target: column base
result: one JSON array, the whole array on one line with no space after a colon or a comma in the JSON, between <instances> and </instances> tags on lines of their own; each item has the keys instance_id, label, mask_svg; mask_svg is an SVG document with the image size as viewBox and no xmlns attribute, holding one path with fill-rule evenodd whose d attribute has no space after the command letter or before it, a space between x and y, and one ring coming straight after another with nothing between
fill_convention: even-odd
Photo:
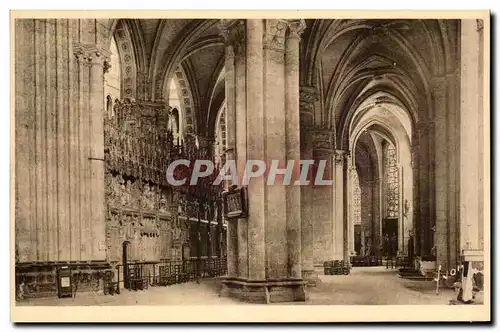
<instances>
[{"instance_id":1,"label":"column base","mask_svg":"<svg viewBox=\"0 0 500 332\"><path fill-rule=\"evenodd\" d=\"M307 300L305 288L307 282L301 279L288 279L270 280L256 281L238 278L223 277L219 279L221 283L220 296L234 298L246 302L264 304L286 302L294 302L305 301Z\"/></svg>"},{"instance_id":2,"label":"column base","mask_svg":"<svg viewBox=\"0 0 500 332\"><path fill-rule=\"evenodd\" d=\"M321 281L318 276L318 272L315 270L302 270L302 274L303 280L305 280L307 282L307 286L310 287L315 287L320 284L321 284Z\"/></svg>"},{"instance_id":3,"label":"column base","mask_svg":"<svg viewBox=\"0 0 500 332\"><path fill-rule=\"evenodd\" d=\"M19 300L33 298L40 298L55 297L60 295L59 290L58 270L64 266L71 272L71 283L77 282L72 287L72 293L92 292L101 293L105 293L105 284L104 279L106 273L111 273L112 276L116 276L116 270L111 268L108 262L100 260L94 260L92 261L42 261L17 263L15 267L16 297Z\"/></svg>"}]
</instances>

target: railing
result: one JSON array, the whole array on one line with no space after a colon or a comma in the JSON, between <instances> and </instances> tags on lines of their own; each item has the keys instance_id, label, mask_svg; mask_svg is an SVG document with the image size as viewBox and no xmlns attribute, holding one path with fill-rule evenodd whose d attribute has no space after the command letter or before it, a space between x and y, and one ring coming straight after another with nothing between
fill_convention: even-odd
<instances>
[{"instance_id":1,"label":"railing","mask_svg":"<svg viewBox=\"0 0 500 332\"><path fill-rule=\"evenodd\" d=\"M128 263L129 279L128 284L124 285L127 290L144 290L150 287L163 286L167 286L194 281L197 281L202 278L213 278L227 274L227 261L225 257L220 258L194 259L190 260L162 262L146 262ZM120 264L117 268L123 267Z\"/></svg>"},{"instance_id":2,"label":"railing","mask_svg":"<svg viewBox=\"0 0 500 332\"><path fill-rule=\"evenodd\" d=\"M370 266L382 266L383 264L383 258L380 256L351 256L350 259L351 264L353 267Z\"/></svg>"},{"instance_id":3,"label":"railing","mask_svg":"<svg viewBox=\"0 0 500 332\"><path fill-rule=\"evenodd\" d=\"M372 266L386 266L386 268L390 268L407 267L409 266L409 260L407 256L390 256L386 257L380 256L350 256L350 262L353 267Z\"/></svg>"}]
</instances>

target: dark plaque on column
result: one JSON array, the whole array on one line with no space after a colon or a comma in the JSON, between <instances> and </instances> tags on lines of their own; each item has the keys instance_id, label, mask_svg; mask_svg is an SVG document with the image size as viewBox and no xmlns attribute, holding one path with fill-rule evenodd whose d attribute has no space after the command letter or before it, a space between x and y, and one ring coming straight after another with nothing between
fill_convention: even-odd
<instances>
[{"instance_id":1,"label":"dark plaque on column","mask_svg":"<svg viewBox=\"0 0 500 332\"><path fill-rule=\"evenodd\" d=\"M239 187L233 186L223 193L224 214L226 219L230 219L246 217L248 212L247 205L247 187Z\"/></svg>"}]
</instances>

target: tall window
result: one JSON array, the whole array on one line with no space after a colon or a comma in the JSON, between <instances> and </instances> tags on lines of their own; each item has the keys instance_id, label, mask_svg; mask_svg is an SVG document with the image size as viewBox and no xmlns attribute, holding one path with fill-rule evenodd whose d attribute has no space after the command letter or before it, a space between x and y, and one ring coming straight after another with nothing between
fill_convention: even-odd
<instances>
[{"instance_id":1,"label":"tall window","mask_svg":"<svg viewBox=\"0 0 500 332\"><path fill-rule=\"evenodd\" d=\"M384 158L386 190L387 213L387 217L392 218L397 218L399 210L399 175L397 163L397 156L395 147L391 143L386 143L384 149Z\"/></svg>"},{"instance_id":2,"label":"tall window","mask_svg":"<svg viewBox=\"0 0 500 332\"><path fill-rule=\"evenodd\" d=\"M352 194L352 220L354 224L361 224L361 191L358 174L356 169L354 167L351 171Z\"/></svg>"},{"instance_id":3,"label":"tall window","mask_svg":"<svg viewBox=\"0 0 500 332\"><path fill-rule=\"evenodd\" d=\"M115 38L112 38L110 49L111 53L110 60L110 64L111 66L109 70L105 75L104 94L106 109L111 114L115 100L121 98L121 68L119 55L117 46Z\"/></svg>"},{"instance_id":4,"label":"tall window","mask_svg":"<svg viewBox=\"0 0 500 332\"><path fill-rule=\"evenodd\" d=\"M174 79L172 78L168 85L168 98L169 106L171 107L171 111L169 119L169 129L173 131L174 139L176 141L182 138L182 127L181 120L182 120L180 115L181 105L179 93L180 92Z\"/></svg>"},{"instance_id":5,"label":"tall window","mask_svg":"<svg viewBox=\"0 0 500 332\"><path fill-rule=\"evenodd\" d=\"M226 126L225 115L226 109L224 105L223 104L223 108L220 111L220 113L218 117L218 121L216 125L216 152L215 150L216 157L216 161L219 162L222 160L222 157L226 148Z\"/></svg>"}]
</instances>

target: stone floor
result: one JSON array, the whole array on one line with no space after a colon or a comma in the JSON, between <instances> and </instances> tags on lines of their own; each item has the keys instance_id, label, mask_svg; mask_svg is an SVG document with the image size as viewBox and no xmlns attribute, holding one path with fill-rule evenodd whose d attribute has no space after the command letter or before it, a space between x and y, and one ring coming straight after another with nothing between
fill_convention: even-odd
<instances>
[{"instance_id":1,"label":"stone floor","mask_svg":"<svg viewBox=\"0 0 500 332\"><path fill-rule=\"evenodd\" d=\"M296 302L292 304L313 305L355 305L434 304L449 304L450 300L456 298L456 294L451 289L442 289L436 296L435 283L431 281L413 281L399 278L394 270L381 267L355 267L349 276L320 276L321 284L316 287L308 289L309 300L302 303ZM104 306L127 305L210 305L246 304L232 299L219 297L217 283L213 280L203 280L198 284L193 282L165 287L151 287L147 290L138 292L123 290L120 295L108 296L93 293L77 294L75 298L60 299L56 298L23 300L17 305L60 306L72 305L79 306L89 306L100 305Z\"/></svg>"}]
</instances>

